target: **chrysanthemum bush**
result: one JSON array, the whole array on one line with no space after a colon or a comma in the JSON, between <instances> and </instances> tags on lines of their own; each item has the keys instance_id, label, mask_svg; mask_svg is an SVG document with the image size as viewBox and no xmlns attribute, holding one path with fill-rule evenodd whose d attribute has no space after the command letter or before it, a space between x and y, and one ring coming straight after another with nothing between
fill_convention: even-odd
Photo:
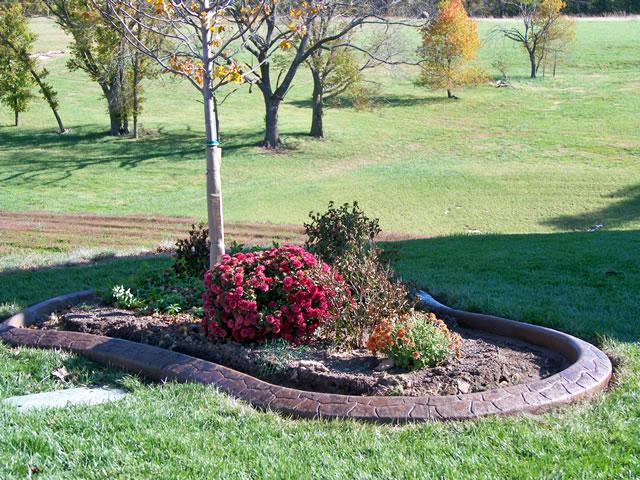
<instances>
[{"instance_id":1,"label":"chrysanthemum bush","mask_svg":"<svg viewBox=\"0 0 640 480\"><path fill-rule=\"evenodd\" d=\"M444 322L431 313L427 314L414 312L395 318L391 317L379 322L369 338L367 348L374 353L382 353L387 356L393 361L395 366L410 370L416 370L428 367L433 367L443 363L454 355L459 355L460 347L460 337L449 330Z\"/></svg>"},{"instance_id":2,"label":"chrysanthemum bush","mask_svg":"<svg viewBox=\"0 0 640 480\"><path fill-rule=\"evenodd\" d=\"M203 297L205 314L203 326L208 336L219 339L232 339L241 343L281 338L291 343L298 344L308 342L314 333L323 323L334 320L340 315L343 308L351 303L350 292L340 275L312 254L298 246L287 246L261 251L224 256L219 264L205 274L205 292Z\"/></svg>"}]
</instances>

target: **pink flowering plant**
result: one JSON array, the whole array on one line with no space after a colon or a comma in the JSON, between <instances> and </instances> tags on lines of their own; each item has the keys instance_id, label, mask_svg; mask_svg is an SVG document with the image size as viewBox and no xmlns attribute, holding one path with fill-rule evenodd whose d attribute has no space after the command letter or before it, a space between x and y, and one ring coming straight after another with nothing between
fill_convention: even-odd
<instances>
[{"instance_id":1,"label":"pink flowering plant","mask_svg":"<svg viewBox=\"0 0 640 480\"><path fill-rule=\"evenodd\" d=\"M203 326L207 335L217 339L231 339L243 343L280 338L294 344L306 343L323 323L334 320L351 301L350 291L340 275L312 254L300 247L294 246L285 246L262 251L223 256L221 262L205 274L204 313Z\"/></svg>"}]
</instances>

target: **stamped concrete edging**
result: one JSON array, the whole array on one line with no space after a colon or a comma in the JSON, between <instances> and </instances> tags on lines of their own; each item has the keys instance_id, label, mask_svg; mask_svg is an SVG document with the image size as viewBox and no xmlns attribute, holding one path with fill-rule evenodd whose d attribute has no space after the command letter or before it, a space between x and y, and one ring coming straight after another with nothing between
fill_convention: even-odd
<instances>
[{"instance_id":1,"label":"stamped concrete edging","mask_svg":"<svg viewBox=\"0 0 640 480\"><path fill-rule=\"evenodd\" d=\"M80 354L96 362L124 369L155 380L173 380L183 382L195 382L215 386L221 391L248 402L255 407L300 417L346 418L380 422L399 422L433 420L461 420L499 414L537 413L595 395L606 388L612 374L612 364L603 352L585 341L551 329L491 316L454 310L439 303L422 291L421 298L435 312L455 316L461 325L519 339L557 351L573 363L561 372L540 381L475 393L451 396L400 397L371 397L342 395L302 391L274 385L217 364L160 348L119 339L74 332L30 329L26 328L53 311L87 301L95 294L90 290L54 298L30 307L0 324L0 339L11 345L41 348L58 348Z\"/></svg>"}]
</instances>

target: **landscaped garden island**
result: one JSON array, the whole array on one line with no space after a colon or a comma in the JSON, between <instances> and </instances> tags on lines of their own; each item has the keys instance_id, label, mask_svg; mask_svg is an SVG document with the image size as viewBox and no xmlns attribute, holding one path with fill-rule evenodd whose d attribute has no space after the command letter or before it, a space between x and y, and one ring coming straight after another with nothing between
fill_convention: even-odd
<instances>
[{"instance_id":1,"label":"landscaped garden island","mask_svg":"<svg viewBox=\"0 0 640 480\"><path fill-rule=\"evenodd\" d=\"M590 397L606 389L613 369L607 355L588 343L556 331L504 319L448 309L424 292L413 292L396 277L374 239L380 232L377 220L371 220L355 205L336 208L331 203L326 214L311 214L312 222L306 225L308 251L299 246L245 249L226 255L211 270L206 270L209 243L203 227L194 227L189 238L181 241L172 267L153 278L141 278L136 290L115 285L107 298L101 298L93 291L76 293L35 306L30 312L8 319L0 336L9 344L68 349L94 360L160 380L171 379L211 384L258 407L305 417L338 417L380 421L443 420L475 418L484 415L547 411L552 407ZM442 320L428 309L441 314ZM411 300L417 295L424 301Z\"/></svg>"}]
</instances>

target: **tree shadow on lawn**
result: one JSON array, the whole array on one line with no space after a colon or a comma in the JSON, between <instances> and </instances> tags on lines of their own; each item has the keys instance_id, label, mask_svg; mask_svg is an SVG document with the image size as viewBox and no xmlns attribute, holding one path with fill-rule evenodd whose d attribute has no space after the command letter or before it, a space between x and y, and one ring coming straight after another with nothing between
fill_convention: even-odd
<instances>
[{"instance_id":1,"label":"tree shadow on lawn","mask_svg":"<svg viewBox=\"0 0 640 480\"><path fill-rule=\"evenodd\" d=\"M437 105L450 103L454 100L446 98L446 93L442 96L431 96L427 97L404 95L395 95L391 94L385 95L373 96L369 99L375 108L392 108L411 107L429 105ZM328 108L354 108L353 100L342 96L337 98L335 104L328 105ZM312 108L312 102L309 98L303 100L296 100L286 103L299 108Z\"/></svg>"},{"instance_id":2,"label":"tree shadow on lawn","mask_svg":"<svg viewBox=\"0 0 640 480\"><path fill-rule=\"evenodd\" d=\"M567 215L556 217L544 222L542 224L568 230L580 230L584 231L593 228L597 225L603 225L604 229L625 227L630 222L640 220L640 185L626 187L618 190L606 196L606 198L614 199L615 203L601 209L574 215Z\"/></svg>"},{"instance_id":3,"label":"tree shadow on lawn","mask_svg":"<svg viewBox=\"0 0 640 480\"><path fill-rule=\"evenodd\" d=\"M401 278L414 281L446 304L467 310L499 315L556 328L592 340L605 336L633 342L640 338L640 302L640 231L601 231L592 233L570 233L514 235L456 236L386 242L398 252L395 267ZM92 287L108 291L115 285L128 285L141 271L167 268L172 260L166 257L121 257L92 264L37 268L27 271L0 272L0 303L13 302L26 306L59 295Z\"/></svg>"},{"instance_id":4,"label":"tree shadow on lawn","mask_svg":"<svg viewBox=\"0 0 640 480\"><path fill-rule=\"evenodd\" d=\"M4 170L6 174L0 178L1 183L26 184L37 183L43 185L55 184L69 178L76 172L98 165L111 165L115 168L132 169L140 166L144 163L162 158L177 161L190 159L200 151L204 156L204 148L201 137L189 131L183 133L165 132L161 131L138 142L125 138L108 137L90 126L75 129L69 135L46 134L31 130L13 134L3 134L0 140L3 146L9 154L6 158Z\"/></svg>"},{"instance_id":5,"label":"tree shadow on lawn","mask_svg":"<svg viewBox=\"0 0 640 480\"><path fill-rule=\"evenodd\" d=\"M455 236L403 241L393 243L398 250L398 259L394 264L401 278L414 281L444 303L461 309L497 315L555 328L592 340L599 340L603 336L634 342L640 337L640 324L636 321L640 316L640 231L601 231L590 233L570 233L472 236Z\"/></svg>"},{"instance_id":6,"label":"tree shadow on lawn","mask_svg":"<svg viewBox=\"0 0 640 480\"><path fill-rule=\"evenodd\" d=\"M5 173L0 178L0 184L24 184L53 185L68 179L75 173L96 166L110 166L116 169L134 169L146 163L161 160L173 162L178 161L189 161L201 158L204 165L205 154L204 135L187 128L182 132L167 132L162 129L137 141L127 137L109 137L101 131L96 131L96 126L84 126L73 129L72 133L64 135L29 129L11 132L0 132L0 143L8 154L5 161L0 160L0 168ZM246 148L257 148L262 139L262 134L250 132L242 132L222 136L223 150L229 159ZM282 132L283 139L292 138L296 139L308 136L305 132ZM287 146L285 142L282 153L296 149L295 143Z\"/></svg>"}]
</instances>

